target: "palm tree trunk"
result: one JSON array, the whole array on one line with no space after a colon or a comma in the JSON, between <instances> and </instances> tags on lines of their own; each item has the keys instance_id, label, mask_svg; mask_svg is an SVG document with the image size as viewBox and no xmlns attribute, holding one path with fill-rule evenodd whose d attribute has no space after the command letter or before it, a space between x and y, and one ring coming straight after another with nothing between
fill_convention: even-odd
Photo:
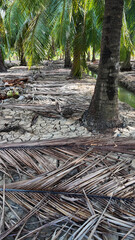
<instances>
[{"instance_id":1,"label":"palm tree trunk","mask_svg":"<svg viewBox=\"0 0 135 240\"><path fill-rule=\"evenodd\" d=\"M90 49L87 53L87 61L90 61Z\"/></svg>"},{"instance_id":2,"label":"palm tree trunk","mask_svg":"<svg viewBox=\"0 0 135 240\"><path fill-rule=\"evenodd\" d=\"M26 60L24 56L24 54L23 50L21 50L20 59L20 66L26 66L27 65Z\"/></svg>"},{"instance_id":3,"label":"palm tree trunk","mask_svg":"<svg viewBox=\"0 0 135 240\"><path fill-rule=\"evenodd\" d=\"M56 54L55 53L55 44L54 37L52 37L52 46L51 44L52 52L52 56L53 58Z\"/></svg>"},{"instance_id":4,"label":"palm tree trunk","mask_svg":"<svg viewBox=\"0 0 135 240\"><path fill-rule=\"evenodd\" d=\"M90 129L96 128L100 130L101 129L112 128L121 125L118 114L118 81L117 81L119 70L119 66L120 44L120 37L122 22L122 17L124 0L105 0L105 9L103 27L101 47L101 52L98 77L93 97L88 110L83 114L82 120L88 127Z\"/></svg>"},{"instance_id":5,"label":"palm tree trunk","mask_svg":"<svg viewBox=\"0 0 135 240\"><path fill-rule=\"evenodd\" d=\"M124 62L122 63L121 67L121 71L131 71L132 69L131 62L130 64L131 57L131 53L132 52L128 51L126 53L126 58Z\"/></svg>"},{"instance_id":6,"label":"palm tree trunk","mask_svg":"<svg viewBox=\"0 0 135 240\"><path fill-rule=\"evenodd\" d=\"M70 42L68 38L66 42L65 53L65 60L64 67L66 68L70 68L72 64L71 63L70 47Z\"/></svg>"},{"instance_id":7,"label":"palm tree trunk","mask_svg":"<svg viewBox=\"0 0 135 240\"><path fill-rule=\"evenodd\" d=\"M74 39L73 54L73 63L71 71L71 76L77 78L81 78L82 74L81 69L81 53L80 44L78 40L78 36L77 32Z\"/></svg>"},{"instance_id":8,"label":"palm tree trunk","mask_svg":"<svg viewBox=\"0 0 135 240\"><path fill-rule=\"evenodd\" d=\"M82 54L82 67L84 71L87 67L86 58L86 53L84 51Z\"/></svg>"},{"instance_id":9,"label":"palm tree trunk","mask_svg":"<svg viewBox=\"0 0 135 240\"><path fill-rule=\"evenodd\" d=\"M4 64L4 61L2 55L2 51L0 47L0 72L6 72L7 70Z\"/></svg>"},{"instance_id":10,"label":"palm tree trunk","mask_svg":"<svg viewBox=\"0 0 135 240\"><path fill-rule=\"evenodd\" d=\"M95 44L93 47L92 58L92 62L95 62L96 61L95 54Z\"/></svg>"},{"instance_id":11,"label":"palm tree trunk","mask_svg":"<svg viewBox=\"0 0 135 240\"><path fill-rule=\"evenodd\" d=\"M19 54L20 66L26 66L27 65L26 60L24 54L23 44L23 40L21 39L20 39L18 51Z\"/></svg>"}]
</instances>

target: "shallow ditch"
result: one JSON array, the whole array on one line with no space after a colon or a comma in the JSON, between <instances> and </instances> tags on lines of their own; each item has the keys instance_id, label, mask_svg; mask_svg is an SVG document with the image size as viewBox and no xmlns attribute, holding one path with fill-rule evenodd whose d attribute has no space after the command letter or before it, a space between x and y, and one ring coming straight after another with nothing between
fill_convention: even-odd
<instances>
[{"instance_id":1,"label":"shallow ditch","mask_svg":"<svg viewBox=\"0 0 135 240\"><path fill-rule=\"evenodd\" d=\"M119 87L118 92L119 99L121 102L125 102L126 103L132 107L135 108L135 94L126 89L122 87Z\"/></svg>"},{"instance_id":2,"label":"shallow ditch","mask_svg":"<svg viewBox=\"0 0 135 240\"><path fill-rule=\"evenodd\" d=\"M118 89L118 96L120 101L126 103L132 107L135 108L135 94L132 92L123 87L119 86ZM95 78L96 80L97 78L97 74L95 72L89 71L89 74L90 76Z\"/></svg>"}]
</instances>

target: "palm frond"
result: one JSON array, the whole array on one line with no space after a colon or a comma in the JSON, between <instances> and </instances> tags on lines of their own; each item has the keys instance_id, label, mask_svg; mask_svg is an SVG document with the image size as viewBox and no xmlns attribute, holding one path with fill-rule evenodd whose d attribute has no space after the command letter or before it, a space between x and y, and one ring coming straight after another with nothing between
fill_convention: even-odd
<instances>
[{"instance_id":1,"label":"palm frond","mask_svg":"<svg viewBox=\"0 0 135 240\"><path fill-rule=\"evenodd\" d=\"M127 23L127 27L130 32L130 36L134 45L135 41L135 33L134 35L135 29L135 23L134 18L135 6L134 1L130 1L130 3L129 7L126 8L125 6L125 11Z\"/></svg>"},{"instance_id":2,"label":"palm frond","mask_svg":"<svg viewBox=\"0 0 135 240\"><path fill-rule=\"evenodd\" d=\"M109 233L118 236L124 237L128 233L131 240L135 233L134 225L135 219L135 205L134 194L135 176L134 172L128 173L129 166L131 168L130 163L133 158L135 146L134 141L129 139L125 140L121 139L115 141L109 139L73 138L71 139L64 139L50 140L32 143L6 144L1 146L1 159L6 160L2 166L3 168L7 165L8 168L12 170L19 167L18 171L22 168L24 171L30 169L36 172L36 176L28 174L29 179L6 184L5 189L6 199L5 203L8 207L7 199L26 209L27 213L23 220L17 220L14 226L6 222L8 228L0 236L1 240L12 233L20 235L20 239L25 239L40 231L45 231L48 227L52 226L52 230L58 229L61 237L67 235L68 239L71 239L71 230L75 240L86 239L90 236L94 237L98 236L102 237ZM21 227L24 222L26 224L30 217L35 214L38 216L43 223L43 225L27 233ZM61 163L59 168L47 171L45 166L47 164L45 154L59 159ZM40 172L38 163L43 166ZM14 231L19 227L21 232ZM1 190L1 199L3 194ZM62 218L64 220L61 225Z\"/></svg>"},{"instance_id":3,"label":"palm frond","mask_svg":"<svg viewBox=\"0 0 135 240\"><path fill-rule=\"evenodd\" d=\"M18 1L14 1L8 8L6 12L5 19L5 26L7 31L7 35L8 41L11 47L14 47L18 40L23 36L24 38L24 32L23 34L25 24L26 22L26 16L22 11L21 9Z\"/></svg>"},{"instance_id":4,"label":"palm frond","mask_svg":"<svg viewBox=\"0 0 135 240\"><path fill-rule=\"evenodd\" d=\"M125 13L123 13L123 22L122 29L121 40L121 44L127 49L131 52L132 52L134 47L132 41L131 42L130 32L127 26L127 23Z\"/></svg>"},{"instance_id":5,"label":"palm frond","mask_svg":"<svg viewBox=\"0 0 135 240\"><path fill-rule=\"evenodd\" d=\"M32 17L33 18L36 14L37 13L43 8L47 5L48 5L48 1L46 0L19 0L19 2L18 2L20 7L21 7L23 13L27 14L27 15Z\"/></svg>"},{"instance_id":6,"label":"palm frond","mask_svg":"<svg viewBox=\"0 0 135 240\"><path fill-rule=\"evenodd\" d=\"M101 24L103 22L104 10L105 4L105 0L91 0L90 5L90 9L88 10L94 10L97 17L98 24Z\"/></svg>"},{"instance_id":7,"label":"palm frond","mask_svg":"<svg viewBox=\"0 0 135 240\"><path fill-rule=\"evenodd\" d=\"M86 34L87 42L87 46L90 46L91 44L92 48L94 44L96 48L96 51L100 49L101 37L102 28L102 24L99 25L98 22L97 16L95 12L96 11L91 10L90 11L89 10L87 14L88 16L86 18Z\"/></svg>"},{"instance_id":8,"label":"palm frond","mask_svg":"<svg viewBox=\"0 0 135 240\"><path fill-rule=\"evenodd\" d=\"M45 49L48 49L50 42L50 35L54 26L55 26L57 20L59 15L60 15L61 1L56 1L54 0L52 4L52 1L50 5L48 2L47 6L42 7L40 10L32 20L30 23L27 33L24 45L25 51L25 55L27 55L28 59L28 65L30 66L34 63L36 63L43 59L45 56Z\"/></svg>"},{"instance_id":9,"label":"palm frond","mask_svg":"<svg viewBox=\"0 0 135 240\"><path fill-rule=\"evenodd\" d=\"M72 1L70 0L71 1L64 0L66 1L61 1L61 5L60 3L57 14L57 19L56 23L53 28L52 34L53 34L56 40L56 44L57 44L64 47L64 49L66 44L67 38L70 39L71 39L73 35L73 31L72 16Z\"/></svg>"},{"instance_id":10,"label":"palm frond","mask_svg":"<svg viewBox=\"0 0 135 240\"><path fill-rule=\"evenodd\" d=\"M26 55L28 59L28 63L29 67L34 63L40 62L40 61L45 55L44 51L45 44L48 45L49 39L49 30L47 26L46 28L45 20L46 20L43 12L35 16L35 17L30 23L29 27L27 31L25 40L24 44L25 54Z\"/></svg>"}]
</instances>

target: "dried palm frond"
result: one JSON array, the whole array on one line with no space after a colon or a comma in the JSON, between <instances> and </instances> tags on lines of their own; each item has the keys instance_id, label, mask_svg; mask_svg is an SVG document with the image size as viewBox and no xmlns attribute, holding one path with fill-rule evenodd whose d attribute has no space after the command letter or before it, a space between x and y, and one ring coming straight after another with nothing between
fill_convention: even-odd
<instances>
[{"instance_id":1,"label":"dried palm frond","mask_svg":"<svg viewBox=\"0 0 135 240\"><path fill-rule=\"evenodd\" d=\"M2 169L9 172L13 178L15 172L21 175L19 181L14 181L5 185L5 195L6 199L4 203L8 208L12 202L21 208L25 209L26 215L23 219L19 220L15 215L15 224L13 225L5 218L5 229L0 236L0 240L12 233L19 237L16 239L26 239L30 236L35 236L39 234L41 239L42 234L52 234L52 239L56 239L65 236L69 239L102 239L109 234L122 237L125 239L127 235L129 239L134 239L135 233L134 225L135 223L135 173L130 163L134 158L135 142L131 139L121 139L117 140L101 138L102 139L85 138L57 139L30 143L24 143L4 144L0 146L0 153ZM26 227L31 216L36 214L39 225L33 230L26 231ZM60 165L57 169L52 160L60 160ZM0 194L2 200L4 186L0 186ZM29 175L22 180L22 174Z\"/></svg>"}]
</instances>

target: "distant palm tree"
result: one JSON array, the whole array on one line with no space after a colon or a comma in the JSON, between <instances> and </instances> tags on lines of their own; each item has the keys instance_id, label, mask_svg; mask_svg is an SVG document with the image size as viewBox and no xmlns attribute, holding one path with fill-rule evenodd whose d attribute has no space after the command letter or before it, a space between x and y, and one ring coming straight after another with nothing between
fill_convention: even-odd
<instances>
[{"instance_id":1,"label":"distant palm tree","mask_svg":"<svg viewBox=\"0 0 135 240\"><path fill-rule=\"evenodd\" d=\"M56 45L57 46L62 49L65 53L65 58L64 67L70 68L71 66L71 53L73 40L74 32L74 25L72 15L72 0L64 0L66 1L61 0L60 2L59 0L59 5L57 5L57 11L59 11L59 15L55 18L56 20L56 22L52 30L51 36L52 34L54 39L55 39Z\"/></svg>"},{"instance_id":2,"label":"distant palm tree","mask_svg":"<svg viewBox=\"0 0 135 240\"><path fill-rule=\"evenodd\" d=\"M98 0L93 0L89 3L91 3L91 6L89 11L87 12L86 23L87 35L86 33L87 41L87 47L89 47L89 44L92 48L92 61L93 63L96 59L95 54L100 51L101 41L102 25L103 21L104 7L104 1Z\"/></svg>"},{"instance_id":3,"label":"distant palm tree","mask_svg":"<svg viewBox=\"0 0 135 240\"><path fill-rule=\"evenodd\" d=\"M15 49L17 52L19 57L20 63L20 65L26 65L26 61L24 51L24 45L25 34L27 30L29 21L29 16L27 16L27 14L22 11L22 7L19 3L18 1L12 1L8 6L5 17L5 26L7 31L7 35L9 47L11 49Z\"/></svg>"},{"instance_id":4,"label":"distant palm tree","mask_svg":"<svg viewBox=\"0 0 135 240\"><path fill-rule=\"evenodd\" d=\"M122 71L131 70L132 68L130 60L131 60L131 56L133 53L135 49L135 22L134 18L135 10L135 4L133 0L126 2L125 3L123 14L123 23L122 27L121 42L120 55L120 59L122 63L121 68Z\"/></svg>"},{"instance_id":5,"label":"distant palm tree","mask_svg":"<svg viewBox=\"0 0 135 240\"><path fill-rule=\"evenodd\" d=\"M65 46L65 56L64 67L67 68L71 68L72 65L71 60L71 47L70 40L67 36L67 38Z\"/></svg>"},{"instance_id":6,"label":"distant palm tree","mask_svg":"<svg viewBox=\"0 0 135 240\"><path fill-rule=\"evenodd\" d=\"M75 11L73 13L73 17L75 25L75 33L73 49L74 56L72 70L71 72L73 77L74 76L81 77L81 65L83 62L83 66L86 66L86 63L85 54L91 45L92 46L94 55L95 57L95 52L100 49L101 35L101 30L102 22L103 21L99 20L103 14L104 7L104 3L100 0L97 4L97 0L87 0L83 1L76 1ZM98 11L100 8L100 14ZM99 14L99 16L96 15Z\"/></svg>"}]
</instances>

